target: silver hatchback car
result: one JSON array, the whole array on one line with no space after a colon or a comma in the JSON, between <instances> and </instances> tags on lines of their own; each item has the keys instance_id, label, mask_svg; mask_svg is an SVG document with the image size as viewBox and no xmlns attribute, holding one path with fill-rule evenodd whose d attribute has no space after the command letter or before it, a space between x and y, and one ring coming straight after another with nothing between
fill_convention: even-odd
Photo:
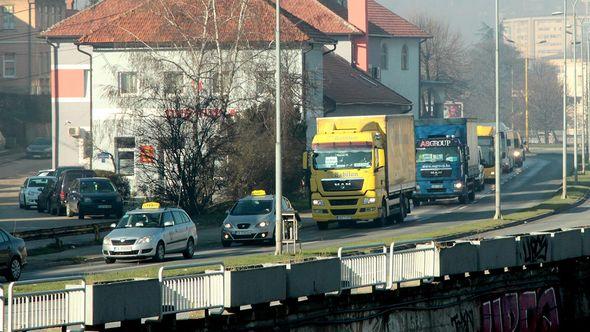
<instances>
[{"instance_id":1,"label":"silver hatchback car","mask_svg":"<svg viewBox=\"0 0 590 332\"><path fill-rule=\"evenodd\" d=\"M228 247L235 242L275 242L275 195L267 195L265 191L261 190L254 190L252 194L241 199L229 210L227 216L223 222L221 228L221 242L223 247ZM297 219L300 220L299 216L288 199L283 196L282 203L282 212L288 212L295 213Z\"/></svg>"},{"instance_id":2,"label":"silver hatchback car","mask_svg":"<svg viewBox=\"0 0 590 332\"><path fill-rule=\"evenodd\" d=\"M112 224L113 230L103 239L102 253L107 264L113 263L118 259L142 259L151 258L156 261L162 261L167 253L182 253L184 257L188 259L193 257L198 239L196 225L184 210L177 208L160 208L159 204L151 202L143 205L142 208L127 212L117 224Z\"/></svg>"}]
</instances>

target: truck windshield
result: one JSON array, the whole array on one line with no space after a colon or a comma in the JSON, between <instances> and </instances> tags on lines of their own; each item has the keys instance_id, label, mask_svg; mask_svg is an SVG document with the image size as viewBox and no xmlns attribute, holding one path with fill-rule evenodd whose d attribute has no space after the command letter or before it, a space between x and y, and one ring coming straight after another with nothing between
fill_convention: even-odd
<instances>
[{"instance_id":1,"label":"truck windshield","mask_svg":"<svg viewBox=\"0 0 590 332\"><path fill-rule=\"evenodd\" d=\"M416 161L420 163L435 162L456 162L460 160L460 155L459 148L455 146L456 147L444 147L422 148L417 148Z\"/></svg>"},{"instance_id":2,"label":"truck windshield","mask_svg":"<svg viewBox=\"0 0 590 332\"><path fill-rule=\"evenodd\" d=\"M353 149L325 150L319 151L314 151L313 160L313 165L316 170L345 169L352 168L370 168L372 165L372 150L368 148L363 149L359 148L355 148Z\"/></svg>"},{"instance_id":3,"label":"truck windshield","mask_svg":"<svg viewBox=\"0 0 590 332\"><path fill-rule=\"evenodd\" d=\"M491 137L478 137L478 144L481 148L482 157L481 160L481 164L485 167L489 167L494 166L495 161L494 154L494 139Z\"/></svg>"}]
</instances>

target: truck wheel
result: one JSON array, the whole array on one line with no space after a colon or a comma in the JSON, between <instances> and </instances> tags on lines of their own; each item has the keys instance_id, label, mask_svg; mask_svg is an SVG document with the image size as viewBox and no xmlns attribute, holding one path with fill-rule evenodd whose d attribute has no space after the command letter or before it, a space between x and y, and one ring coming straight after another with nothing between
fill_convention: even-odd
<instances>
[{"instance_id":1,"label":"truck wheel","mask_svg":"<svg viewBox=\"0 0 590 332\"><path fill-rule=\"evenodd\" d=\"M386 224L387 220L387 206L385 200L382 203L380 216L376 218L373 222L376 227L382 227Z\"/></svg>"},{"instance_id":2,"label":"truck wheel","mask_svg":"<svg viewBox=\"0 0 590 332\"><path fill-rule=\"evenodd\" d=\"M475 191L475 189L469 193L468 195L468 199L471 203L472 202L474 201L476 196Z\"/></svg>"},{"instance_id":3,"label":"truck wheel","mask_svg":"<svg viewBox=\"0 0 590 332\"><path fill-rule=\"evenodd\" d=\"M415 208L419 207L421 205L421 201L417 199L413 198L412 201Z\"/></svg>"},{"instance_id":4,"label":"truck wheel","mask_svg":"<svg viewBox=\"0 0 590 332\"><path fill-rule=\"evenodd\" d=\"M327 230L329 226L329 223L325 222L316 222L316 224L319 230Z\"/></svg>"},{"instance_id":5,"label":"truck wheel","mask_svg":"<svg viewBox=\"0 0 590 332\"><path fill-rule=\"evenodd\" d=\"M458 197L458 199L459 203L462 204L467 204L468 200L468 195L470 194L464 194Z\"/></svg>"},{"instance_id":6,"label":"truck wheel","mask_svg":"<svg viewBox=\"0 0 590 332\"><path fill-rule=\"evenodd\" d=\"M405 200L404 199L406 210L405 208L406 213L406 217L409 214L411 214L411 209L410 198L408 197L406 197Z\"/></svg>"},{"instance_id":7,"label":"truck wheel","mask_svg":"<svg viewBox=\"0 0 590 332\"><path fill-rule=\"evenodd\" d=\"M403 195L401 198L400 196L400 205L399 203L400 210L398 214L396 214L395 218L395 222L397 223L401 223L404 221L406 214L405 198Z\"/></svg>"}]
</instances>

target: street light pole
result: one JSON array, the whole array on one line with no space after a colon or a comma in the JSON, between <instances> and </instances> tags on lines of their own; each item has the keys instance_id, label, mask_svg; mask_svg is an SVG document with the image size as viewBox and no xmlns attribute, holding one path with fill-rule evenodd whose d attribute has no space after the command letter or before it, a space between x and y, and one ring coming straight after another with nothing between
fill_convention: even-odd
<instances>
[{"instance_id":1,"label":"street light pole","mask_svg":"<svg viewBox=\"0 0 590 332\"><path fill-rule=\"evenodd\" d=\"M586 98L586 76L585 61L584 36L584 22L586 19L585 17L581 22L581 42L580 40L581 51L582 89L582 118L581 147L582 152L581 155L582 160L581 165L581 174L585 174L586 154L586 111L587 107Z\"/></svg>"},{"instance_id":2,"label":"street light pole","mask_svg":"<svg viewBox=\"0 0 590 332\"><path fill-rule=\"evenodd\" d=\"M574 0L573 5L573 34L574 70L574 177L575 183L578 183L578 177L579 173L578 168L578 151L579 147L578 136L578 129L579 131L578 121L579 109L577 83L578 85L577 66L577 24L577 12L576 14L577 4L578 0Z\"/></svg>"},{"instance_id":3,"label":"street light pole","mask_svg":"<svg viewBox=\"0 0 590 332\"><path fill-rule=\"evenodd\" d=\"M276 111L275 116L276 120L275 139L275 242L275 255L282 255L282 175L281 140L281 102L280 73L281 66L280 59L280 0L276 0L275 45L275 105Z\"/></svg>"},{"instance_id":4,"label":"street light pole","mask_svg":"<svg viewBox=\"0 0 590 332\"><path fill-rule=\"evenodd\" d=\"M494 139L495 149L495 211L494 220L502 219L501 206L501 179L500 156L500 118L499 120L500 112L500 92L499 69L499 59L500 53L499 48L500 44L499 17L499 0L495 0L495 17L496 15L495 30L496 35L495 38L495 92L496 96L495 119L495 135Z\"/></svg>"},{"instance_id":5,"label":"street light pole","mask_svg":"<svg viewBox=\"0 0 590 332\"><path fill-rule=\"evenodd\" d=\"M562 123L563 127L562 140L562 199L567 199L567 46L568 48L567 39L567 0L564 0L563 5L563 66L563 115Z\"/></svg>"},{"instance_id":6,"label":"street light pole","mask_svg":"<svg viewBox=\"0 0 590 332\"><path fill-rule=\"evenodd\" d=\"M528 45L527 48L527 55L525 58L525 141L527 142L527 146L529 146L529 113L529 100L528 79L529 58L529 54Z\"/></svg>"}]
</instances>

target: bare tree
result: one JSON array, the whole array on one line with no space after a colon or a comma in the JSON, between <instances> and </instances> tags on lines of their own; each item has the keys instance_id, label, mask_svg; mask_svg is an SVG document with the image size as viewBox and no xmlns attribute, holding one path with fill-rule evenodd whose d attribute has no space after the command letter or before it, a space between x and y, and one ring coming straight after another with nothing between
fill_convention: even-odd
<instances>
[{"instance_id":1,"label":"bare tree","mask_svg":"<svg viewBox=\"0 0 590 332\"><path fill-rule=\"evenodd\" d=\"M546 142L549 136L553 131L562 127L562 91L563 87L558 78L558 69L548 63L540 61L532 62L529 73L529 104L531 125L532 129L543 131Z\"/></svg>"},{"instance_id":2,"label":"bare tree","mask_svg":"<svg viewBox=\"0 0 590 332\"><path fill-rule=\"evenodd\" d=\"M447 22L425 14L421 14L414 17L412 21L423 30L432 35L432 38L426 40L422 45L420 50L421 76L422 80L442 82L446 84L445 90L450 99L458 99L465 87L466 51L465 43L460 32L453 30ZM421 96L422 110L427 111L427 105L434 105L434 92L432 88L424 90Z\"/></svg>"}]
</instances>

